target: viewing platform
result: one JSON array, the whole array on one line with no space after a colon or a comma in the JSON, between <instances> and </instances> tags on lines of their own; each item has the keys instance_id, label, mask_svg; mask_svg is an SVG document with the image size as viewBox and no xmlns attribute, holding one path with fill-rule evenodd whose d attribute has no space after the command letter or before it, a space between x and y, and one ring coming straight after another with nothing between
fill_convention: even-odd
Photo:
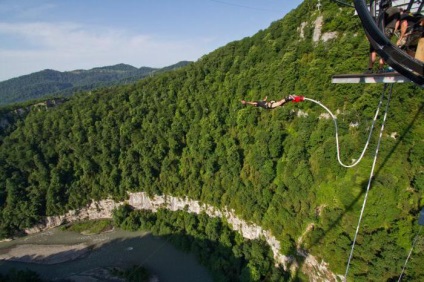
<instances>
[{"instance_id":1,"label":"viewing platform","mask_svg":"<svg viewBox=\"0 0 424 282\"><path fill-rule=\"evenodd\" d=\"M402 75L396 72L385 72L383 73L360 74L344 74L334 75L332 78L332 83L401 83L412 82Z\"/></svg>"}]
</instances>

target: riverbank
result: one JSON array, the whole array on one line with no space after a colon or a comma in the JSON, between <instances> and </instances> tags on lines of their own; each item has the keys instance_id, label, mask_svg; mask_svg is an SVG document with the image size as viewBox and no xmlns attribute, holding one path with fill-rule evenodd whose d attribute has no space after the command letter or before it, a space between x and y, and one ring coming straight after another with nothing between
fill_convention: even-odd
<instances>
[{"instance_id":1,"label":"riverbank","mask_svg":"<svg viewBox=\"0 0 424 282\"><path fill-rule=\"evenodd\" d=\"M0 261L11 261L23 263L46 265L52 265L59 264L83 258L88 256L93 247L83 243L82 244L66 245L40 245L32 244L20 245L6 249L0 250ZM124 273L126 268L110 267L96 267L80 273L69 273L71 274L64 279L68 281L104 281L123 282L127 280L118 274L118 272ZM149 278L149 282L158 282L159 280L157 276L148 272L147 270L143 270Z\"/></svg>"},{"instance_id":2,"label":"riverbank","mask_svg":"<svg viewBox=\"0 0 424 282\"><path fill-rule=\"evenodd\" d=\"M32 244L16 245L16 246L4 249L0 249L0 261L12 261L28 263L49 264L56 264L74 260L88 255L93 246L83 243L79 244L69 245L40 245Z\"/></svg>"},{"instance_id":3,"label":"riverbank","mask_svg":"<svg viewBox=\"0 0 424 282\"><path fill-rule=\"evenodd\" d=\"M49 241L36 244L27 243L28 238L23 238L26 244L12 245L6 248L0 249L0 261L12 261L28 263L45 264L57 264L81 258L89 254L92 249L96 247L101 247L101 244L88 241L83 243L67 244L53 244ZM111 220L95 220L93 221L84 221L71 223L60 227L60 231L67 231L82 235L79 237L89 240L90 236L99 235L115 231ZM44 237L48 237L53 233L49 232L44 233L40 233L39 236ZM11 242L14 240L10 239L1 242Z\"/></svg>"}]
</instances>

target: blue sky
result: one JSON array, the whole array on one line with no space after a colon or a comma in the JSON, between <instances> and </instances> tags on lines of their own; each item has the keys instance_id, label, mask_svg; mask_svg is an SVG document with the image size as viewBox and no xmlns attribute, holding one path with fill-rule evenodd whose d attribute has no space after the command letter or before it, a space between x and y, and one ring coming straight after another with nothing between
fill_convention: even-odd
<instances>
[{"instance_id":1,"label":"blue sky","mask_svg":"<svg viewBox=\"0 0 424 282\"><path fill-rule=\"evenodd\" d=\"M98 67L124 63L139 67L163 67L185 60L195 61L204 55L230 42L254 35L259 30L268 28L272 22L283 18L285 14L298 6L303 0L136 0L0 0L0 81L46 69L65 71Z\"/></svg>"}]
</instances>

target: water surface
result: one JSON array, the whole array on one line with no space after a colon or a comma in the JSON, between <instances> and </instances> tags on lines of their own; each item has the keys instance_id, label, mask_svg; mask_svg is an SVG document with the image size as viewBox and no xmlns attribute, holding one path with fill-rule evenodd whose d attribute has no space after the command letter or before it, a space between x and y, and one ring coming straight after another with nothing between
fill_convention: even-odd
<instances>
[{"instance_id":1,"label":"water surface","mask_svg":"<svg viewBox=\"0 0 424 282\"><path fill-rule=\"evenodd\" d=\"M129 267L133 265L142 265L157 276L159 281L170 282L177 282L182 281L186 282L209 281L213 280L206 269L198 263L192 254L188 254L178 250L167 241L162 238L155 237L148 233L142 232L131 232L118 229L110 232L94 235L82 235L76 232L62 231L58 228L21 238L8 242L0 242L0 252L4 252L9 248L19 245L25 244L52 245L61 244L70 245L82 243L93 245L94 249L85 256L75 260L52 265L44 265L40 264L5 261L0 261L0 273L6 273L9 269L13 267L17 269L29 269L38 272L43 279L56 280L61 280L73 275L77 275L93 269L105 267Z\"/></svg>"}]
</instances>

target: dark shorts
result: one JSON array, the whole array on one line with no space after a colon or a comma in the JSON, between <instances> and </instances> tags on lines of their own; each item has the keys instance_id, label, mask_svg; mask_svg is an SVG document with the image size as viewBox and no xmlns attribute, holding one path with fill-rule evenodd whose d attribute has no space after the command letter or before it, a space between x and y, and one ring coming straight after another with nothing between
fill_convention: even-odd
<instances>
[{"instance_id":1,"label":"dark shorts","mask_svg":"<svg viewBox=\"0 0 424 282\"><path fill-rule=\"evenodd\" d=\"M256 101L257 105L257 107L261 107L265 109L268 109L268 104L267 102L262 100L263 101Z\"/></svg>"}]
</instances>

